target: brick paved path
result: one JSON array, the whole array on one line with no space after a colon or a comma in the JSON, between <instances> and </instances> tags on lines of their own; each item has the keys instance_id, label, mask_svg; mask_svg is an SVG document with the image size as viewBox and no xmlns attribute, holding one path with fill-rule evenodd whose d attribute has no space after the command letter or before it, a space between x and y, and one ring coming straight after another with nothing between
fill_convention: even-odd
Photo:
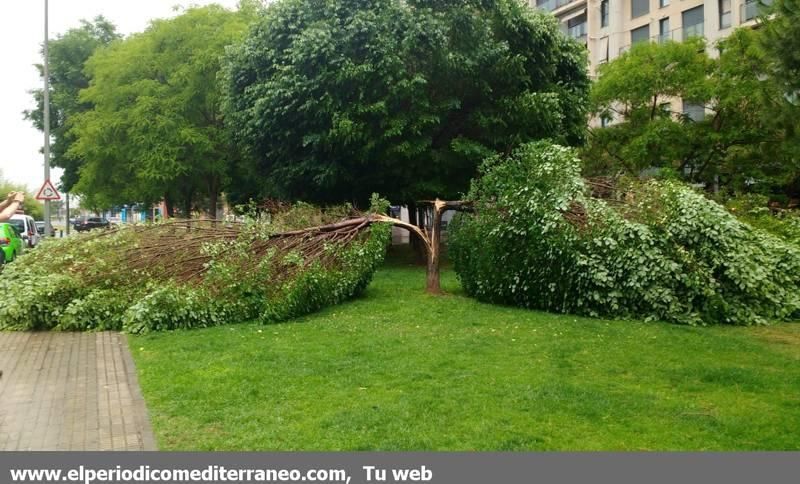
<instances>
[{"instance_id":1,"label":"brick paved path","mask_svg":"<svg viewBox=\"0 0 800 484\"><path fill-rule=\"evenodd\" d=\"M124 335L117 333L0 332L0 370L4 371L0 383L0 450L155 450L155 444L136 376L135 369Z\"/></svg>"}]
</instances>

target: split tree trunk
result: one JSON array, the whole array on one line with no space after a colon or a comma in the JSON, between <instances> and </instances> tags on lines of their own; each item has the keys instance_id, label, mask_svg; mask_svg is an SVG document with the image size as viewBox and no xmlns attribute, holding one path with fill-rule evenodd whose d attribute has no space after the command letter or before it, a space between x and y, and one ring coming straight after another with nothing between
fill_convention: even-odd
<instances>
[{"instance_id":1,"label":"split tree trunk","mask_svg":"<svg viewBox=\"0 0 800 484\"><path fill-rule=\"evenodd\" d=\"M406 223L399 220L386 217L383 221L388 221L399 227L406 229L418 237L411 237L412 245L415 241L426 257L427 266L426 281L426 291L433 294L441 294L440 277L441 242L441 223L444 212L448 210L467 211L472 209L471 202L461 201L444 201L437 199L433 201L425 201L420 203L432 205L431 210L430 230L426 230L417 226L422 224L424 219L417 211L417 204L409 205L409 215L410 223ZM412 206L415 215L412 219Z\"/></svg>"},{"instance_id":2,"label":"split tree trunk","mask_svg":"<svg viewBox=\"0 0 800 484\"><path fill-rule=\"evenodd\" d=\"M434 203L433 208L433 215L429 234L430 240L430 246L427 256L427 280L426 289L429 293L436 294L441 294L440 279L440 254L441 222L442 216L445 210L446 203L437 199Z\"/></svg>"}]
</instances>

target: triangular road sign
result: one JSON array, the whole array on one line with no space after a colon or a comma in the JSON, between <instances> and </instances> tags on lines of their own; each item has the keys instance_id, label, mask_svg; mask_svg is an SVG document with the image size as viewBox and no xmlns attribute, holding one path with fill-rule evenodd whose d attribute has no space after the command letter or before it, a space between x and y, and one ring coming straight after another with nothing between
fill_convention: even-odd
<instances>
[{"instance_id":1,"label":"triangular road sign","mask_svg":"<svg viewBox=\"0 0 800 484\"><path fill-rule=\"evenodd\" d=\"M38 192L35 198L38 200L59 200L61 199L60 195L53 185L50 180L46 180Z\"/></svg>"}]
</instances>

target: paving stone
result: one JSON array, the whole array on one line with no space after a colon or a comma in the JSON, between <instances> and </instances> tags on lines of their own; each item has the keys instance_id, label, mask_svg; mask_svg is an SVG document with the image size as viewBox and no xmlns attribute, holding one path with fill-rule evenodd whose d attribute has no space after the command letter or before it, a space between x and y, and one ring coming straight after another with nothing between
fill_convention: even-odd
<instances>
[{"instance_id":1,"label":"paving stone","mask_svg":"<svg viewBox=\"0 0 800 484\"><path fill-rule=\"evenodd\" d=\"M0 416L0 451L23 450L157 450L128 346L124 335L117 333L0 332Z\"/></svg>"}]
</instances>

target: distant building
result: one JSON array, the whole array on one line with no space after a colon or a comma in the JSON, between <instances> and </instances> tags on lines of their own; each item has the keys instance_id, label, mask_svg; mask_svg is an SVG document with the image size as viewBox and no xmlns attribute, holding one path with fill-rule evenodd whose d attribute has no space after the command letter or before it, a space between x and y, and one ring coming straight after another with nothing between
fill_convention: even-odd
<instances>
[{"instance_id":1,"label":"distant building","mask_svg":"<svg viewBox=\"0 0 800 484\"><path fill-rule=\"evenodd\" d=\"M551 12L560 20L563 32L587 45L589 53L589 75L595 78L598 66L617 57L635 43L647 41L662 42L669 40L681 41L694 36L705 37L710 45L728 35L736 28L743 25L753 25L759 13L759 0L533 0L529 0L530 6ZM773 0L766 0L764 4L771 4Z\"/></svg>"}]
</instances>

